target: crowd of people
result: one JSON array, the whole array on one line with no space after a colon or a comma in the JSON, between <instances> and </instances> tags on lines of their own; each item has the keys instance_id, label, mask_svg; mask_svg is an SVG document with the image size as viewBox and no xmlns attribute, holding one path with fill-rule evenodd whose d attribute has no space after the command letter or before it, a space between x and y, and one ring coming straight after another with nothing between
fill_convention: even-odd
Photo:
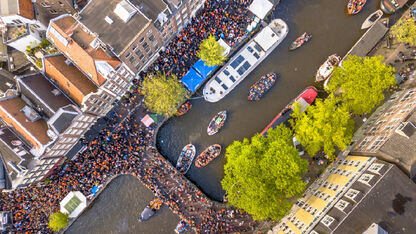
<instances>
[{"instance_id":1,"label":"crowd of people","mask_svg":"<svg viewBox=\"0 0 416 234\"><path fill-rule=\"evenodd\" d=\"M142 77L155 72L160 71L164 72L168 75L175 74L178 78L182 78L198 59L197 54L201 41L210 35L214 35L217 39L222 38L229 46L234 47L239 42L245 38L247 25L251 23L253 18L248 16L248 7L253 0L239 0L235 1L225 0L207 0L205 5L195 17L191 19L191 22L185 27L179 33L169 44L165 50L160 52L160 56L148 70L147 73L143 73Z\"/></svg>"},{"instance_id":2,"label":"crowd of people","mask_svg":"<svg viewBox=\"0 0 416 234\"><path fill-rule=\"evenodd\" d=\"M130 174L135 176L173 211L198 232L244 232L252 230L256 224L247 214L234 209L224 208L208 199L195 185L191 183L157 152L153 144L155 129L156 125L147 127L139 121L148 111L140 105L142 97L135 88L121 104L121 111L109 114L108 123L91 142L83 141L86 149L74 159L67 161L49 177L48 183L44 183L0 194L0 210L12 212L13 225L8 229L13 232L26 233L37 232L46 233L51 232L48 226L48 217L53 213L59 211L61 200L71 191L80 191L91 199L92 190L95 186L104 185L114 176L122 174ZM229 0L207 0L205 7L168 47L152 67L182 76L196 59L196 53L200 42L210 34L223 38L232 46L243 36L245 27L250 22L246 18L246 9L251 0L238 0L229 5ZM140 86L136 81L135 86Z\"/></svg>"}]
</instances>

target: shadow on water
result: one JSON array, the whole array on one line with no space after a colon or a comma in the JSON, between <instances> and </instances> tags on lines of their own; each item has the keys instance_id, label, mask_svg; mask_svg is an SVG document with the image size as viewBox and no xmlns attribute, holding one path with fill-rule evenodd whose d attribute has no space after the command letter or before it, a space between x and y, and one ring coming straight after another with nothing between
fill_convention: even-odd
<instances>
[{"instance_id":1,"label":"shadow on water","mask_svg":"<svg viewBox=\"0 0 416 234\"><path fill-rule=\"evenodd\" d=\"M235 140L241 140L261 131L288 102L307 86L314 85L314 75L319 66L324 62L328 55L335 53L343 56L364 32L360 28L366 17L378 8L379 0L368 0L362 12L357 15L351 16L346 15L346 1L306 0L283 0L273 14L273 18L281 18L287 22L289 27L289 35L275 51L225 98L217 103L209 103L201 99L192 100L193 107L186 115L170 119L160 128L157 139L158 150L175 165L180 152L184 145L191 143L195 144L199 155L207 146L217 143L222 145L224 149ZM224 175L223 166L226 160L223 152L218 158L203 168L197 168L192 166L186 176L200 187L209 197L221 201L224 193L220 182ZM275 72L280 76L274 87L258 102L248 102L247 97L248 89L258 78L269 72ZM220 132L213 136L208 136L206 132L207 125L213 116L221 110L227 110L229 114L226 124ZM290 43L305 31L311 33L313 37L309 43L297 50L292 52L287 51Z\"/></svg>"}]
</instances>

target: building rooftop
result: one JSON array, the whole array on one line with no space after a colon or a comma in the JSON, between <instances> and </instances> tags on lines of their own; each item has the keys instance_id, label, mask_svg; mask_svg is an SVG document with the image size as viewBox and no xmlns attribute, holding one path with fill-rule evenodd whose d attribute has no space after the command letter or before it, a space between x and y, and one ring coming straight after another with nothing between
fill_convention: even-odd
<instances>
[{"instance_id":1,"label":"building rooftop","mask_svg":"<svg viewBox=\"0 0 416 234\"><path fill-rule=\"evenodd\" d=\"M131 3L138 9L147 17L151 19L152 19L153 22L157 20L160 13L164 11L168 8L168 5L162 0L130 0Z\"/></svg>"},{"instance_id":2,"label":"building rooftop","mask_svg":"<svg viewBox=\"0 0 416 234\"><path fill-rule=\"evenodd\" d=\"M115 57L111 56L107 53L98 45L94 35L85 28L71 16L67 15L64 15L51 21L50 27L48 31L48 36L59 50L63 52L86 76L98 86L102 85L106 79L98 71L96 64L97 61L104 61L106 62L115 69L120 65L120 61ZM119 36L112 36L115 38L122 38Z\"/></svg>"},{"instance_id":3,"label":"building rooftop","mask_svg":"<svg viewBox=\"0 0 416 234\"><path fill-rule=\"evenodd\" d=\"M44 3L48 3L48 5L43 5L38 2L35 2L36 10L36 17L42 24L46 26L49 24L50 20L60 15L65 14L72 14L76 13L73 2L72 0L53 0L51 1L49 0L49 4L48 2L42 2Z\"/></svg>"},{"instance_id":4,"label":"building rooftop","mask_svg":"<svg viewBox=\"0 0 416 234\"><path fill-rule=\"evenodd\" d=\"M114 11L119 3L126 2L125 0L91 0L88 4L80 13L80 21L90 30L98 35L101 41L110 46L117 55L121 54L125 48L129 46L131 41L135 39L138 34L143 30L150 21L143 14L143 13L137 10L129 15L127 23L123 21L122 17L118 16ZM139 3L144 1L133 0L132 2ZM155 0L154 2L155 6L161 0Z\"/></svg>"},{"instance_id":5,"label":"building rooftop","mask_svg":"<svg viewBox=\"0 0 416 234\"><path fill-rule=\"evenodd\" d=\"M73 65L68 65L65 63L66 59L63 55L59 55L55 56L49 56L44 58L44 70L45 74L56 82L57 82L60 87L67 92L70 97L79 105L82 105L83 98L87 95L93 92L97 92L97 86L91 81L81 72Z\"/></svg>"},{"instance_id":6,"label":"building rooftop","mask_svg":"<svg viewBox=\"0 0 416 234\"><path fill-rule=\"evenodd\" d=\"M410 168L410 177L413 178L416 174L416 146L415 148L416 140L416 136L414 128L411 126L408 126L404 129L408 136L405 136L401 134L396 130L380 149L380 152L387 154L392 157L398 160L400 164L404 164L406 168ZM416 126L416 108L413 113L408 116L402 123L406 125L409 123L413 124L413 126ZM409 129L412 127L413 129Z\"/></svg>"},{"instance_id":7,"label":"building rooftop","mask_svg":"<svg viewBox=\"0 0 416 234\"><path fill-rule=\"evenodd\" d=\"M376 223L389 233L410 233L416 230L416 224L414 216L416 212L416 184L409 180L407 176L395 166L392 166L383 177L372 189L353 209L349 214L346 219L340 222L333 233L363 233L372 223Z\"/></svg>"},{"instance_id":8,"label":"building rooftop","mask_svg":"<svg viewBox=\"0 0 416 234\"><path fill-rule=\"evenodd\" d=\"M31 0L0 0L0 16L6 16L18 14L29 19L34 19L35 17L34 12L34 8L33 4Z\"/></svg>"},{"instance_id":9,"label":"building rooftop","mask_svg":"<svg viewBox=\"0 0 416 234\"><path fill-rule=\"evenodd\" d=\"M73 105L69 105L59 109L59 110L52 118L48 120L48 123L51 127L57 134L61 134L69 127L72 122L77 116L81 114Z\"/></svg>"},{"instance_id":10,"label":"building rooftop","mask_svg":"<svg viewBox=\"0 0 416 234\"><path fill-rule=\"evenodd\" d=\"M2 93L4 94L7 90L16 88L16 82L14 78L14 75L8 71L1 68L0 69L0 94Z\"/></svg>"},{"instance_id":11,"label":"building rooftop","mask_svg":"<svg viewBox=\"0 0 416 234\"><path fill-rule=\"evenodd\" d=\"M29 99L32 107L38 110L38 112L45 114L49 118L53 116L60 108L72 104L71 100L68 98L41 73L36 73L31 75L20 77L17 80L21 93L23 97Z\"/></svg>"},{"instance_id":12,"label":"building rooftop","mask_svg":"<svg viewBox=\"0 0 416 234\"><path fill-rule=\"evenodd\" d=\"M32 122L30 118L26 112L26 115L23 111L24 108L27 108L27 106L20 97L15 97L11 98L0 100L0 106L7 114L8 121L4 120L8 123L11 123L14 127L18 126L20 127L15 129L23 136L27 137L30 133L31 136L42 144L47 144L51 140L47 134L48 127L46 122L42 118ZM35 141L30 143L35 144ZM26 140L30 141L29 139Z\"/></svg>"},{"instance_id":13,"label":"building rooftop","mask_svg":"<svg viewBox=\"0 0 416 234\"><path fill-rule=\"evenodd\" d=\"M16 170L23 169L31 169L35 164L33 160L35 158L29 153L30 149L28 145L14 132L10 128L6 127L2 127L0 130L0 156L3 160L9 182L8 180L7 188L10 188L12 186L11 182L17 178L18 174ZM18 167L14 169L14 165Z\"/></svg>"}]
</instances>

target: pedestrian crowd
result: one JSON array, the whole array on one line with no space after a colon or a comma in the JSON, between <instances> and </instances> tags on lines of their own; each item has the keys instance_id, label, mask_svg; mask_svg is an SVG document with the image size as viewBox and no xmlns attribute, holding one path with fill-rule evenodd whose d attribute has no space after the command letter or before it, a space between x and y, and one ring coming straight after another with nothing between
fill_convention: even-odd
<instances>
[{"instance_id":1,"label":"pedestrian crowd","mask_svg":"<svg viewBox=\"0 0 416 234\"><path fill-rule=\"evenodd\" d=\"M216 39L223 39L230 47L234 47L239 42L245 38L247 25L252 22L253 18L248 16L248 7L253 0L207 0L205 5L195 17L191 19L191 22L181 30L178 34L169 44L164 51L159 52L160 56L153 64L146 73L140 74L144 77L149 74L159 71L164 72L168 75L175 74L180 80L186 73L195 63L198 59L197 54L201 41L211 35L215 35Z\"/></svg>"},{"instance_id":2,"label":"pedestrian crowd","mask_svg":"<svg viewBox=\"0 0 416 234\"><path fill-rule=\"evenodd\" d=\"M51 232L48 227L48 217L53 213L59 211L61 201L70 191L80 191L90 199L94 187L106 184L114 176L122 174L129 174L135 176L172 210L197 231L213 233L220 232L245 232L253 230L255 223L247 214L237 210L226 208L208 199L196 186L191 183L166 160L157 151L153 144L155 130L155 125L147 127L139 121L148 111L140 106L142 98L137 90L139 85L136 80L134 90L122 101L121 105L125 115L115 112L109 114L107 126L99 132L95 139L89 142L82 140L86 148L83 152L79 153L75 159L66 161L62 166L51 174L47 183L16 189L12 192L0 194L0 211L11 211L13 218L13 225L8 231L22 233L30 233L35 232L46 233ZM181 75L189 69L188 62L196 61L196 52L200 42L210 34L223 38L232 46L244 35L244 26L250 22L246 17L247 6L252 0L207 0L205 7L179 35L173 41L162 54L153 67L164 71Z\"/></svg>"}]
</instances>

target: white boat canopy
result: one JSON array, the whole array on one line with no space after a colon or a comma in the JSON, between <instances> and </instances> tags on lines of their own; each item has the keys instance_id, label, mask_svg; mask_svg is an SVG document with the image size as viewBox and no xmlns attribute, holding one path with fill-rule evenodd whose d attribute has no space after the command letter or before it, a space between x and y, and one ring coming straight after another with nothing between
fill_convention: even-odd
<instances>
[{"instance_id":1,"label":"white boat canopy","mask_svg":"<svg viewBox=\"0 0 416 234\"><path fill-rule=\"evenodd\" d=\"M222 39L220 38L218 41L218 42L225 50L223 54L223 56L227 56L230 52L231 51L231 47Z\"/></svg>"},{"instance_id":2,"label":"white boat canopy","mask_svg":"<svg viewBox=\"0 0 416 234\"><path fill-rule=\"evenodd\" d=\"M261 46L264 51L268 51L277 41L281 39L276 34L269 26L266 26L263 30L258 33L254 39L255 42L260 46Z\"/></svg>"},{"instance_id":3,"label":"white boat canopy","mask_svg":"<svg viewBox=\"0 0 416 234\"><path fill-rule=\"evenodd\" d=\"M60 203L60 212L69 214L69 218L74 218L81 214L83 210L87 207L87 198L79 191L72 191L68 193L68 194Z\"/></svg>"},{"instance_id":4,"label":"white boat canopy","mask_svg":"<svg viewBox=\"0 0 416 234\"><path fill-rule=\"evenodd\" d=\"M254 0L250 6L249 5L249 10L260 19L264 19L264 18L273 7L273 5L270 1L266 0Z\"/></svg>"}]
</instances>

